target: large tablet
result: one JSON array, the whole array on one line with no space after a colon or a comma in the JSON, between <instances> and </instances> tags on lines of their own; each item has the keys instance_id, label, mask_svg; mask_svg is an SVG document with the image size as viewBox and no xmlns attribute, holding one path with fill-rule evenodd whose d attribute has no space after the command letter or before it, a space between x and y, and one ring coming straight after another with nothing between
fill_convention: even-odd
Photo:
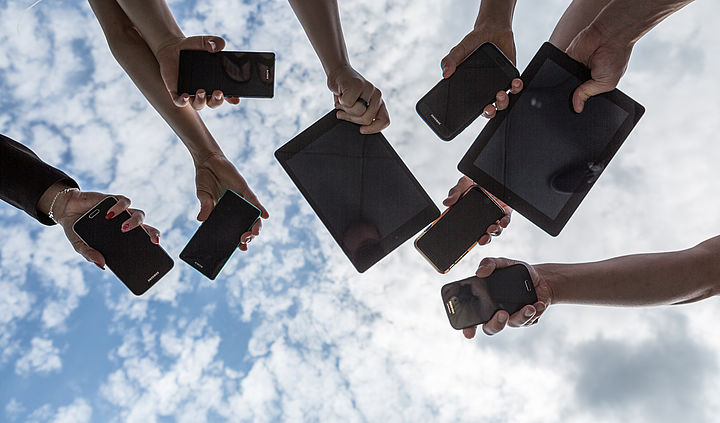
<instances>
[{"instance_id":1,"label":"large tablet","mask_svg":"<svg viewBox=\"0 0 720 423\"><path fill-rule=\"evenodd\" d=\"M362 273L422 229L439 216L440 212L382 134L363 135L359 131L359 125L337 119L335 109L274 152L277 159L357 270Z\"/></svg>"},{"instance_id":2,"label":"large tablet","mask_svg":"<svg viewBox=\"0 0 720 423\"><path fill-rule=\"evenodd\" d=\"M590 72L584 65L574 60L546 41L521 75L525 87L517 96L511 96L510 105L490 120L458 165L459 170L551 235L558 235L643 114L644 108L618 89L590 98L581 114L574 113L571 100L574 90L582 83L590 78Z\"/></svg>"}]
</instances>

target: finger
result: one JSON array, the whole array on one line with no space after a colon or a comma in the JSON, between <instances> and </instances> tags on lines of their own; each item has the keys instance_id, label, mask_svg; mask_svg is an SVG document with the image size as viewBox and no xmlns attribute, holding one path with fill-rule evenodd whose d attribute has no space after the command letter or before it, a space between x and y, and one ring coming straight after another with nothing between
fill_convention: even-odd
<instances>
[{"instance_id":1,"label":"finger","mask_svg":"<svg viewBox=\"0 0 720 423\"><path fill-rule=\"evenodd\" d=\"M157 245L160 241L160 235L161 235L159 230L149 225L143 224L142 226L148 234L150 236L151 242L152 242Z\"/></svg>"},{"instance_id":2,"label":"finger","mask_svg":"<svg viewBox=\"0 0 720 423\"><path fill-rule=\"evenodd\" d=\"M499 224L496 223L489 226L486 231L486 234L491 235L495 235L495 236L499 235L500 232L501 234L502 229Z\"/></svg>"},{"instance_id":3,"label":"finger","mask_svg":"<svg viewBox=\"0 0 720 423\"><path fill-rule=\"evenodd\" d=\"M358 123L362 125L367 126L371 125L375 119L379 111L383 104L382 95L381 90L375 89L372 95L368 101L368 106L360 117Z\"/></svg>"},{"instance_id":4,"label":"finger","mask_svg":"<svg viewBox=\"0 0 720 423\"><path fill-rule=\"evenodd\" d=\"M123 222L121 228L121 232L127 232L141 225L145 217L145 213L141 210L135 209L128 209L131 215L131 217Z\"/></svg>"},{"instance_id":5,"label":"finger","mask_svg":"<svg viewBox=\"0 0 720 423\"><path fill-rule=\"evenodd\" d=\"M500 219L499 223L500 227L505 228L508 226L511 220L512 209L510 207L506 206L502 208L504 209L506 213L504 217Z\"/></svg>"},{"instance_id":6,"label":"finger","mask_svg":"<svg viewBox=\"0 0 720 423\"><path fill-rule=\"evenodd\" d=\"M223 103L224 99L224 95L223 95L222 91L216 90L212 92L212 96L207 102L207 106L212 109L219 107Z\"/></svg>"},{"instance_id":7,"label":"finger","mask_svg":"<svg viewBox=\"0 0 720 423\"><path fill-rule=\"evenodd\" d=\"M235 105L239 104L240 100L240 98L238 97L225 97L225 101L231 104Z\"/></svg>"},{"instance_id":8,"label":"finger","mask_svg":"<svg viewBox=\"0 0 720 423\"><path fill-rule=\"evenodd\" d=\"M262 228L262 220L258 219L255 223L251 228L250 232L253 236L257 236L259 235Z\"/></svg>"},{"instance_id":9,"label":"finger","mask_svg":"<svg viewBox=\"0 0 720 423\"><path fill-rule=\"evenodd\" d=\"M521 263L517 261L505 258L495 258L485 257L480 263L476 272L476 276L482 278L487 277L492 274L494 270L510 266L514 264Z\"/></svg>"},{"instance_id":10,"label":"finger","mask_svg":"<svg viewBox=\"0 0 720 423\"><path fill-rule=\"evenodd\" d=\"M522 309L510 316L508 323L508 326L515 327L519 327L525 325L534 319L535 313L536 315L536 310L533 305L525 305Z\"/></svg>"},{"instance_id":11,"label":"finger","mask_svg":"<svg viewBox=\"0 0 720 423\"><path fill-rule=\"evenodd\" d=\"M196 93L195 97L192 103L192 107L196 110L200 110L204 108L206 104L206 95L205 90L201 89L196 92Z\"/></svg>"},{"instance_id":12,"label":"finger","mask_svg":"<svg viewBox=\"0 0 720 423\"><path fill-rule=\"evenodd\" d=\"M360 132L363 134L370 134L379 133L390 125L390 120L388 112L386 106L384 102L382 104L376 116L374 121L369 125L360 127Z\"/></svg>"},{"instance_id":13,"label":"finger","mask_svg":"<svg viewBox=\"0 0 720 423\"><path fill-rule=\"evenodd\" d=\"M339 104L343 107L343 109L347 110L355 106L362 93L368 90L364 89L364 88L362 83L354 83L349 86L345 87L341 87L342 91L339 93L338 100ZM371 89L368 94L372 93ZM371 86L373 85L367 84Z\"/></svg>"},{"instance_id":14,"label":"finger","mask_svg":"<svg viewBox=\"0 0 720 423\"><path fill-rule=\"evenodd\" d=\"M494 105L487 105L484 109L483 114L482 112L483 117L488 118L486 119L491 119L496 116L496 111L497 111Z\"/></svg>"},{"instance_id":15,"label":"finger","mask_svg":"<svg viewBox=\"0 0 720 423\"><path fill-rule=\"evenodd\" d=\"M497 110L503 110L507 108L509 104L509 97L505 91L499 91L496 95L496 101L495 106Z\"/></svg>"},{"instance_id":16,"label":"finger","mask_svg":"<svg viewBox=\"0 0 720 423\"><path fill-rule=\"evenodd\" d=\"M474 338L476 331L477 327L475 326L472 327L463 329L463 334L467 339L471 339Z\"/></svg>"},{"instance_id":17,"label":"finger","mask_svg":"<svg viewBox=\"0 0 720 423\"><path fill-rule=\"evenodd\" d=\"M89 246L84 242L80 239L78 237L75 241L71 240L71 244L74 250L86 259L87 261L92 262L98 267L103 270L105 270L105 265L106 263L104 257L101 253L94 249Z\"/></svg>"},{"instance_id":18,"label":"finger","mask_svg":"<svg viewBox=\"0 0 720 423\"><path fill-rule=\"evenodd\" d=\"M585 102L591 97L599 94L613 90L615 86L611 84L604 83L593 80L588 80L582 84L574 91L572 99L573 107L576 113L580 113L583 111Z\"/></svg>"},{"instance_id":19,"label":"finger","mask_svg":"<svg viewBox=\"0 0 720 423\"><path fill-rule=\"evenodd\" d=\"M225 47L226 43L223 38L216 36L203 35L201 36L194 36L186 38L182 43L182 49L191 50L204 50L212 53L220 51Z\"/></svg>"},{"instance_id":20,"label":"finger","mask_svg":"<svg viewBox=\"0 0 720 423\"><path fill-rule=\"evenodd\" d=\"M483 323L482 329L485 334L490 336L494 335L503 330L509 318L509 316L507 312L503 310L498 310L500 311L496 312L492 319L484 324Z\"/></svg>"},{"instance_id":21,"label":"finger","mask_svg":"<svg viewBox=\"0 0 720 423\"><path fill-rule=\"evenodd\" d=\"M535 316L533 320L537 321L542 314L547 310L547 306L542 301L538 301L533 305L536 311Z\"/></svg>"},{"instance_id":22,"label":"finger","mask_svg":"<svg viewBox=\"0 0 720 423\"><path fill-rule=\"evenodd\" d=\"M173 100L176 106L182 107L187 105L190 104L190 95L186 93L184 93L180 95L173 98Z\"/></svg>"},{"instance_id":23,"label":"finger","mask_svg":"<svg viewBox=\"0 0 720 423\"><path fill-rule=\"evenodd\" d=\"M478 245L486 245L490 243L491 241L491 236L488 234L483 234L478 241Z\"/></svg>"},{"instance_id":24,"label":"finger","mask_svg":"<svg viewBox=\"0 0 720 423\"><path fill-rule=\"evenodd\" d=\"M131 202L127 197L120 195L113 196L117 199L117 203L112 206L106 214L105 218L109 220L120 214L121 212L125 210L130 206Z\"/></svg>"},{"instance_id":25,"label":"finger","mask_svg":"<svg viewBox=\"0 0 720 423\"><path fill-rule=\"evenodd\" d=\"M200 211L197 217L197 221L205 221L209 216L214 206L215 202L213 196L208 193L204 191L197 191L197 197L200 202Z\"/></svg>"},{"instance_id":26,"label":"finger","mask_svg":"<svg viewBox=\"0 0 720 423\"><path fill-rule=\"evenodd\" d=\"M368 109L368 107L365 102L358 99L352 106L348 107L338 103L335 104L335 108L339 110L336 115L337 119L347 120L356 123L361 123L360 117L362 117Z\"/></svg>"},{"instance_id":27,"label":"finger","mask_svg":"<svg viewBox=\"0 0 720 423\"><path fill-rule=\"evenodd\" d=\"M518 94L523 88L523 81L519 78L514 78L511 84L510 93L513 94Z\"/></svg>"}]
</instances>

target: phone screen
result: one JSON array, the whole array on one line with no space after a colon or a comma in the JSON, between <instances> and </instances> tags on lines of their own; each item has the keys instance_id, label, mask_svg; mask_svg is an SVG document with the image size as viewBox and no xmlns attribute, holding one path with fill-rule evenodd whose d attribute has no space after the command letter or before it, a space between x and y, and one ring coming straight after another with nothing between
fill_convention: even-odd
<instances>
[{"instance_id":1,"label":"phone screen","mask_svg":"<svg viewBox=\"0 0 720 423\"><path fill-rule=\"evenodd\" d=\"M478 325L489 321L498 310L506 310L510 315L520 310L526 305L537 303L537 298L532 280L526 267L520 263L504 268L495 270L488 278L479 278L474 276L442 286L441 293L445 310L452 327L456 329L462 329Z\"/></svg>"},{"instance_id":2,"label":"phone screen","mask_svg":"<svg viewBox=\"0 0 720 423\"><path fill-rule=\"evenodd\" d=\"M166 274L173 266L173 261L165 251L158 245L152 243L148 234L141 226L124 233L121 230L122 223L132 216L125 210L110 220L104 219L107 212L118 201L113 197L108 197L91 209L73 224L73 230L86 244L100 252L104 256L107 266L136 296L144 293Z\"/></svg>"},{"instance_id":3,"label":"phone screen","mask_svg":"<svg viewBox=\"0 0 720 423\"><path fill-rule=\"evenodd\" d=\"M194 96L198 89L204 89L208 97L215 90L221 90L225 97L249 97L272 98L274 94L275 55L271 52L244 52L224 51L213 53L202 50L181 50L180 54L178 82L178 93L187 93Z\"/></svg>"},{"instance_id":4,"label":"phone screen","mask_svg":"<svg viewBox=\"0 0 720 423\"><path fill-rule=\"evenodd\" d=\"M445 273L469 251L487 230L489 226L495 223L505 215L504 210L479 187L472 187L451 207L432 224L415 242L416 247L439 272Z\"/></svg>"},{"instance_id":5,"label":"phone screen","mask_svg":"<svg viewBox=\"0 0 720 423\"><path fill-rule=\"evenodd\" d=\"M485 43L478 48L464 61L457 68L453 75L441 81L417 103L416 109L419 114L436 134L441 138L449 141L457 135L482 113L485 106L495 101L495 97L498 91L509 89L513 79L519 76L518 71L501 51L491 43Z\"/></svg>"},{"instance_id":6,"label":"phone screen","mask_svg":"<svg viewBox=\"0 0 720 423\"><path fill-rule=\"evenodd\" d=\"M238 246L243 233L248 232L259 217L261 213L259 209L237 194L228 189L223 195L215 206L207 220L203 222L181 253L180 258L209 278L214 279Z\"/></svg>"}]
</instances>

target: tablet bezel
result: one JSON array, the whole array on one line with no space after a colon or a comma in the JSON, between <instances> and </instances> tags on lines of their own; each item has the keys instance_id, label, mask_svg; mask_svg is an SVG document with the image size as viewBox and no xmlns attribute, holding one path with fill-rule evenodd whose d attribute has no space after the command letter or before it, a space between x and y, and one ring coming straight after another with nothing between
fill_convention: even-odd
<instances>
[{"instance_id":1,"label":"tablet bezel","mask_svg":"<svg viewBox=\"0 0 720 423\"><path fill-rule=\"evenodd\" d=\"M488 122L458 165L458 170L510 206L553 237L557 236L602 174L609 163L644 113L644 107L619 90L615 89L610 92L601 94L597 97L603 97L627 112L628 116L615 133L612 139L600 155L596 163L602 165L603 170L595 181L572 194L554 220L473 164L474 162L492 138L496 130L501 126L513 107L527 91L523 90L519 94L511 96L508 108L497 112L496 116ZM550 43L545 42L523 72L521 78L527 87L547 59L552 61L582 81L590 80L590 71L581 63L576 61Z\"/></svg>"},{"instance_id":2,"label":"tablet bezel","mask_svg":"<svg viewBox=\"0 0 720 423\"><path fill-rule=\"evenodd\" d=\"M342 234L335 234L331 228L330 221L317 205L287 162L323 135L339 125L346 125L353 126L359 132L360 125L337 119L336 114L338 110L332 110L316 122L275 151L274 155L331 235L358 272L362 273L379 261L423 229L440 215L440 211L426 192L384 136L380 133L365 135L361 136L378 137L385 146L394 160L398 163L410 180L424 197L427 203L426 207L394 231L379 241L382 252L378 257L374 257L366 263L358 263L342 243Z\"/></svg>"}]
</instances>

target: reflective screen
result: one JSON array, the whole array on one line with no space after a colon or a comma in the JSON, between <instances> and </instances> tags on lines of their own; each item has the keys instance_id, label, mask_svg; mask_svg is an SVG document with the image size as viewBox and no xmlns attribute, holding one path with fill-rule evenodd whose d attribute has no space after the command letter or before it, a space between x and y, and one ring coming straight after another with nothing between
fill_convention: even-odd
<instances>
[{"instance_id":1,"label":"reflective screen","mask_svg":"<svg viewBox=\"0 0 720 423\"><path fill-rule=\"evenodd\" d=\"M484 193L478 187L469 191L440 218L417 242L417 246L430 261L442 272L447 270L486 232L488 227L504 216L504 211Z\"/></svg>"},{"instance_id":2,"label":"reflective screen","mask_svg":"<svg viewBox=\"0 0 720 423\"><path fill-rule=\"evenodd\" d=\"M357 267L359 263L373 263L418 231L438 215L436 214L426 221L413 223L417 228L407 229L408 223L430 207L434 207L425 193L400 160L395 155L382 135L361 135L357 125L339 121L335 125L286 161L286 165L294 176L295 182L306 191L306 196L333 236L343 248ZM399 238L388 244L382 241L394 234ZM412 233L403 233L404 227Z\"/></svg>"},{"instance_id":3,"label":"reflective screen","mask_svg":"<svg viewBox=\"0 0 720 423\"><path fill-rule=\"evenodd\" d=\"M574 89L583 82L549 59L544 62L531 82L527 85L499 128L492 136L473 164L550 218L554 220L575 191L589 188L604 169L605 163L598 163L599 158L628 116L628 112L603 97L593 97L586 104L584 111L578 115L572 110L571 97Z\"/></svg>"},{"instance_id":4,"label":"reflective screen","mask_svg":"<svg viewBox=\"0 0 720 423\"><path fill-rule=\"evenodd\" d=\"M214 90L221 90L226 97L273 97L274 89L275 57L273 53L221 51L217 53L195 50L182 50L180 56L178 87L179 92L194 95L198 89L204 89L209 96Z\"/></svg>"}]
</instances>

